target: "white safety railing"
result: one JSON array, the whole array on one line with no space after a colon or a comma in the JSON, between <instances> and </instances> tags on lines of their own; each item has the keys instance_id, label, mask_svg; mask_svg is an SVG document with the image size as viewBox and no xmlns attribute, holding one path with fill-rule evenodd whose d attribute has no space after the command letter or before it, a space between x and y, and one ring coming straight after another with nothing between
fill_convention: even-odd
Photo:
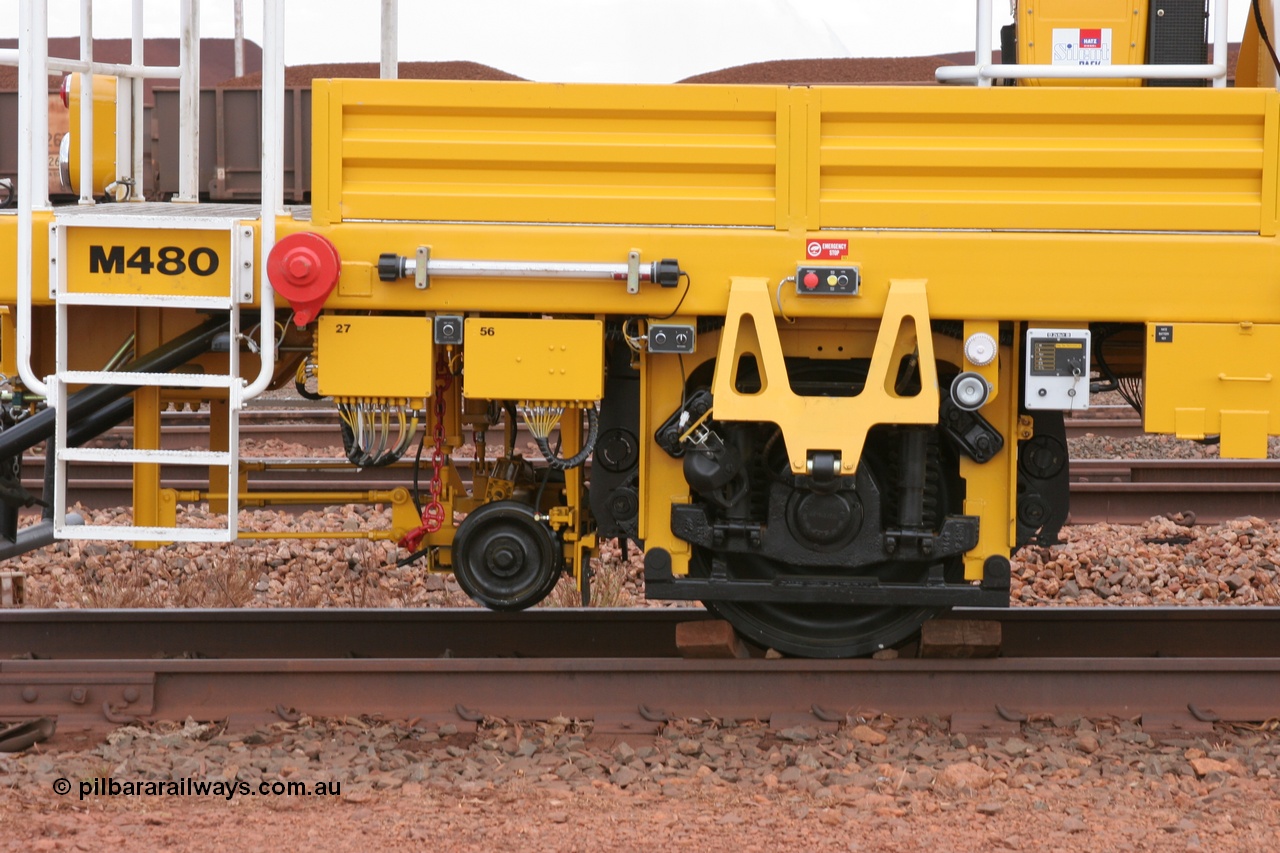
<instances>
[{"instance_id":1,"label":"white safety railing","mask_svg":"<svg viewBox=\"0 0 1280 853\"><path fill-rule=\"evenodd\" d=\"M1214 29L1212 62L1207 64L1171 64L1167 65L1129 64L1070 66L1031 64L994 63L992 40L992 0L977 0L977 26L974 65L941 67L935 70L935 79L941 83L966 83L989 87L997 79L1043 79L1094 80L1099 79L1212 80L1215 87L1226 87L1228 71L1228 0L1215 0L1213 15Z\"/></svg>"},{"instance_id":2,"label":"white safety railing","mask_svg":"<svg viewBox=\"0 0 1280 853\"><path fill-rule=\"evenodd\" d=\"M0 64L19 65L19 128L16 355L19 378L32 393L48 397L49 384L32 369L32 292L34 211L49 209L47 162L48 113L47 80L50 73L81 73L80 128L77 154L80 162L80 203L94 204L93 155L94 98L90 75L113 76L128 84L117 84L117 179L133 182L135 200L142 200L144 133L142 83L144 79L177 79L179 83L179 202L198 202L200 0L181 0L179 66L147 66L143 60L143 0L132 0L130 64L98 62L93 59L93 0L80 0L80 59L48 56L48 0L19 0L19 49L0 51ZM275 244L275 217L283 212L284 78L283 45L283 0L263 0L264 18L262 128L263 153L260 252L264 259ZM244 401L261 393L268 385L275 369L275 296L262 263L260 277L261 333L261 371L241 396Z\"/></svg>"}]
</instances>

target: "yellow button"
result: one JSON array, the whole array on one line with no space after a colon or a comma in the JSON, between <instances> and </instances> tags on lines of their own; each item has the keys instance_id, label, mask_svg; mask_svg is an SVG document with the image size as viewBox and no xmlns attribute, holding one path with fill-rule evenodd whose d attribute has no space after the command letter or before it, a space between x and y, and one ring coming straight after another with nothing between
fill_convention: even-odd
<instances>
[{"instance_id":1,"label":"yellow button","mask_svg":"<svg viewBox=\"0 0 1280 853\"><path fill-rule=\"evenodd\" d=\"M834 287L837 285L838 280L836 275L833 274L828 276L827 283L829 286Z\"/></svg>"}]
</instances>

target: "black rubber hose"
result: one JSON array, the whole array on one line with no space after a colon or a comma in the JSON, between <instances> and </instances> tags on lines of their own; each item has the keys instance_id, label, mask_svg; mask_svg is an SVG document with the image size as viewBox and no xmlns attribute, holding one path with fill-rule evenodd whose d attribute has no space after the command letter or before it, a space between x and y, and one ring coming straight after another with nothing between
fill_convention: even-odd
<instances>
[{"instance_id":1,"label":"black rubber hose","mask_svg":"<svg viewBox=\"0 0 1280 853\"><path fill-rule=\"evenodd\" d=\"M593 405L586 408L588 426L588 430L586 438L580 451L569 459L561 459L553 453L546 438L534 436L536 443L551 469L563 471L581 466L593 451L597 439L598 429L597 413Z\"/></svg>"},{"instance_id":2,"label":"black rubber hose","mask_svg":"<svg viewBox=\"0 0 1280 853\"><path fill-rule=\"evenodd\" d=\"M157 373L167 372L208 351L216 337L228 329L229 324L226 319L213 319L158 348L132 363L126 372ZM52 437L55 429L56 411L50 407L0 433L0 458L18 455L33 446ZM95 385L84 389L69 397L67 420L69 424L92 418L95 413L140 387L136 385ZM109 427L102 427L96 435Z\"/></svg>"}]
</instances>

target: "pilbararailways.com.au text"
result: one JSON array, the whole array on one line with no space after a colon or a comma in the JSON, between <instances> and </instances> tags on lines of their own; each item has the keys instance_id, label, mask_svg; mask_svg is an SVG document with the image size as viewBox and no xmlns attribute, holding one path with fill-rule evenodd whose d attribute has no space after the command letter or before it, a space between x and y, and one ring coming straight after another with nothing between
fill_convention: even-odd
<instances>
[{"instance_id":1,"label":"pilbararailways.com.au text","mask_svg":"<svg viewBox=\"0 0 1280 853\"><path fill-rule=\"evenodd\" d=\"M119 781L108 777L78 780L78 794L81 801L91 797L207 796L222 798L229 801L238 796L341 796L341 782L335 781L310 783L299 781L264 780L256 784L244 781L208 780L185 778L174 780ZM62 797L72 792L73 784L66 778L59 778L53 784L53 791Z\"/></svg>"}]
</instances>

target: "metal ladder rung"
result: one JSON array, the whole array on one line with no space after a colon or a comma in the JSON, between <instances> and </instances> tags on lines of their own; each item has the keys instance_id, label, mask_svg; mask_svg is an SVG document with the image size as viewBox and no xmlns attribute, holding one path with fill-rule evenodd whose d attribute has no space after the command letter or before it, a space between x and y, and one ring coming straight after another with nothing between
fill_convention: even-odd
<instances>
[{"instance_id":1,"label":"metal ladder rung","mask_svg":"<svg viewBox=\"0 0 1280 853\"><path fill-rule=\"evenodd\" d=\"M233 542L237 531L233 528L187 528L90 525L65 525L55 528L56 539L91 540L173 542Z\"/></svg>"},{"instance_id":2,"label":"metal ladder rung","mask_svg":"<svg viewBox=\"0 0 1280 853\"><path fill-rule=\"evenodd\" d=\"M79 293L65 293L58 296L58 301L65 305L176 308L187 308L203 310L228 310L234 305L228 297L188 296L141 294Z\"/></svg>"},{"instance_id":3,"label":"metal ladder rung","mask_svg":"<svg viewBox=\"0 0 1280 853\"><path fill-rule=\"evenodd\" d=\"M233 459L231 453L224 451L205 451L141 449L91 448L68 448L61 453L63 460L88 462L165 463L231 467Z\"/></svg>"},{"instance_id":4,"label":"metal ladder rung","mask_svg":"<svg viewBox=\"0 0 1280 853\"><path fill-rule=\"evenodd\" d=\"M234 382L242 381L239 376L234 377L220 374L197 374L151 373L123 371L65 371L58 376L62 382L69 384L107 385L126 386L152 386L198 388L230 388Z\"/></svg>"}]
</instances>

